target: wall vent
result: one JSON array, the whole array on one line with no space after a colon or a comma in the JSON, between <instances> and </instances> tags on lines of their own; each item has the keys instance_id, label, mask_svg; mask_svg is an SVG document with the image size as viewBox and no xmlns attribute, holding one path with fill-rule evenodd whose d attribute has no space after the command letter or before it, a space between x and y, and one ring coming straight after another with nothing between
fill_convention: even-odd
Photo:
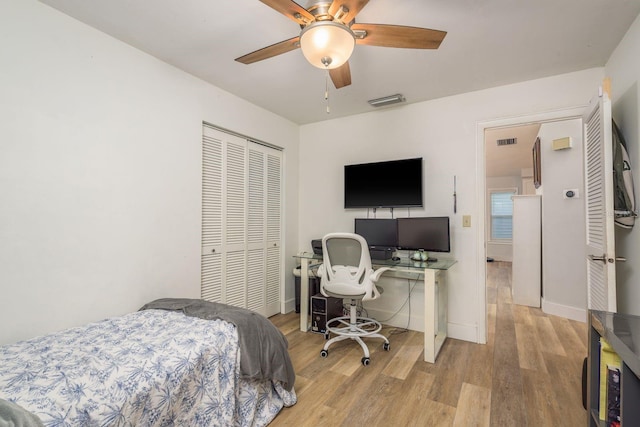
<instances>
[{"instance_id":1,"label":"wall vent","mask_svg":"<svg viewBox=\"0 0 640 427\"><path fill-rule=\"evenodd\" d=\"M513 145L517 143L517 138L508 138L504 139L498 139L497 142L497 146L500 146Z\"/></svg>"}]
</instances>

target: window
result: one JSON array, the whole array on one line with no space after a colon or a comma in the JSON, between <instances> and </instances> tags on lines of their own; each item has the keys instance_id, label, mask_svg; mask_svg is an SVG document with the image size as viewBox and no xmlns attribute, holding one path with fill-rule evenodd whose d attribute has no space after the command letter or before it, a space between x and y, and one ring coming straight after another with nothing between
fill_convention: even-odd
<instances>
[{"instance_id":1,"label":"window","mask_svg":"<svg viewBox=\"0 0 640 427\"><path fill-rule=\"evenodd\" d=\"M512 225L513 207L512 196L518 193L516 189L508 189L506 190L490 190L490 207L491 211L490 236L490 241L510 241L512 238Z\"/></svg>"}]
</instances>

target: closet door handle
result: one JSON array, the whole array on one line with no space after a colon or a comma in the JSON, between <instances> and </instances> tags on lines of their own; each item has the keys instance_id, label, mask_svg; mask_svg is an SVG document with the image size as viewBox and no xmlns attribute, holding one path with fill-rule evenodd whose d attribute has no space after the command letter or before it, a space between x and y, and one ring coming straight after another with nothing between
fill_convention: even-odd
<instances>
[{"instance_id":1,"label":"closet door handle","mask_svg":"<svg viewBox=\"0 0 640 427\"><path fill-rule=\"evenodd\" d=\"M603 263L607 263L607 262L611 263L618 262L626 262L626 258L625 257L607 258L606 254L601 255L603 256L599 256L589 255L589 258L593 261L602 261Z\"/></svg>"}]
</instances>

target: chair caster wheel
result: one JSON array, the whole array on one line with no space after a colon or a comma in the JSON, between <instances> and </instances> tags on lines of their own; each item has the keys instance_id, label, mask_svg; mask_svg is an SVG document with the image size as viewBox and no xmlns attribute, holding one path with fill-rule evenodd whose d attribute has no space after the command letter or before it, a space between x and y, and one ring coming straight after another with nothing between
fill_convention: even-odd
<instances>
[{"instance_id":1,"label":"chair caster wheel","mask_svg":"<svg viewBox=\"0 0 640 427\"><path fill-rule=\"evenodd\" d=\"M321 349L320 355L321 357L326 358L328 355L328 350L323 349L322 351Z\"/></svg>"},{"instance_id":2,"label":"chair caster wheel","mask_svg":"<svg viewBox=\"0 0 640 427\"><path fill-rule=\"evenodd\" d=\"M363 365L364 366L368 366L370 363L370 358L368 357L363 357L361 360L361 361Z\"/></svg>"},{"instance_id":3,"label":"chair caster wheel","mask_svg":"<svg viewBox=\"0 0 640 427\"><path fill-rule=\"evenodd\" d=\"M383 345L383 348L385 351L389 351L390 349L390 343L385 342Z\"/></svg>"}]
</instances>

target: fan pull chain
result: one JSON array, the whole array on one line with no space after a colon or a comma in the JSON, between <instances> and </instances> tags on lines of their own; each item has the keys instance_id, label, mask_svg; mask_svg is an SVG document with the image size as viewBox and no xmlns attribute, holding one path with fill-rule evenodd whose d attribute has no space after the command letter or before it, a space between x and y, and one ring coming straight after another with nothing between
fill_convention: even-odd
<instances>
[{"instance_id":1,"label":"fan pull chain","mask_svg":"<svg viewBox=\"0 0 640 427\"><path fill-rule=\"evenodd\" d=\"M328 57L323 57L321 60L322 64L324 65L326 70L325 87L326 114L330 114L329 95L329 80L330 78L329 67L332 61L332 58L327 56Z\"/></svg>"},{"instance_id":2,"label":"fan pull chain","mask_svg":"<svg viewBox=\"0 0 640 427\"><path fill-rule=\"evenodd\" d=\"M326 114L330 114L329 94L329 81L330 77L329 70L327 67L326 71L325 86L325 92L326 110Z\"/></svg>"}]
</instances>

